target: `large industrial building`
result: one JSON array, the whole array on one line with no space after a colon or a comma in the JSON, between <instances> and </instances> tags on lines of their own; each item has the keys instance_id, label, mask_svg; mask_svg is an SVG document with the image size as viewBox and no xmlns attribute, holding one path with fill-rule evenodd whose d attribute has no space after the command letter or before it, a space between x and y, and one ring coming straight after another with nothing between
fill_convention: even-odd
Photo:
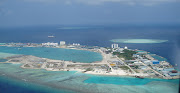
<instances>
[{"instance_id":1,"label":"large industrial building","mask_svg":"<svg viewBox=\"0 0 180 93\"><path fill-rule=\"evenodd\" d=\"M118 44L113 44L112 43L111 48L118 48Z\"/></svg>"}]
</instances>

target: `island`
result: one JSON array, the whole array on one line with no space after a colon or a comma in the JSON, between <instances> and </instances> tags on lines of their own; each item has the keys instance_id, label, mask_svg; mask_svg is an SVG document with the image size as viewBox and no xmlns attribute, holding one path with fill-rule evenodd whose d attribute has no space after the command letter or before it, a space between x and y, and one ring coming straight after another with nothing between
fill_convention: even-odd
<instances>
[{"instance_id":1,"label":"island","mask_svg":"<svg viewBox=\"0 0 180 93\"><path fill-rule=\"evenodd\" d=\"M38 57L31 55L12 55L14 56L4 58L5 62L0 62L1 63L5 63L22 64L20 68L29 69L44 69L50 71L77 71L83 73L91 74L104 75L111 75L126 76L130 76L142 79L145 78L153 78L174 79L178 79L180 74L180 72L173 66L164 58L160 56L155 54L150 54L152 53L142 50L132 49L128 49L128 47L126 46L122 48L119 47L118 44L112 44L111 47L106 47L90 46L80 45L79 43L67 44L66 45L65 41L60 41L60 45L59 43L46 42L48 43L4 43L0 45L0 46L13 47L18 47L19 51L23 47L43 47L64 48L71 49L84 50L91 51L101 53L103 59L104 60L95 62L89 63L76 62L63 60L56 60L45 58Z\"/></svg>"}]
</instances>

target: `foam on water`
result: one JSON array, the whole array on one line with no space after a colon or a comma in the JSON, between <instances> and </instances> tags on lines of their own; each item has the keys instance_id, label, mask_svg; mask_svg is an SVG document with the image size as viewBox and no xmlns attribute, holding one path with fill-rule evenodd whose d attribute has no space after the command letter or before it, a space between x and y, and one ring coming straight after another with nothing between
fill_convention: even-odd
<instances>
[{"instance_id":1,"label":"foam on water","mask_svg":"<svg viewBox=\"0 0 180 93\"><path fill-rule=\"evenodd\" d=\"M111 42L120 43L161 43L169 41L167 40L153 39L114 39L110 40Z\"/></svg>"}]
</instances>

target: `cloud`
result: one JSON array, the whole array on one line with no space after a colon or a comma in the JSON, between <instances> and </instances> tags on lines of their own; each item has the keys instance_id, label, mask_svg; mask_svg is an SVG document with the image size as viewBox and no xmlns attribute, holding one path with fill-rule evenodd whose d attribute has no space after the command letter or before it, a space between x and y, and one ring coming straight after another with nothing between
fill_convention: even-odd
<instances>
[{"instance_id":1,"label":"cloud","mask_svg":"<svg viewBox=\"0 0 180 93\"><path fill-rule=\"evenodd\" d=\"M49 3L53 3L53 2L57 3L61 2L60 3L68 4L69 5L74 3L78 3L90 5L99 5L107 3L119 3L123 4L134 5L138 4L141 5L150 6L163 3L178 2L180 1L180 0L25 0L23 1L34 2L38 2Z\"/></svg>"}]
</instances>

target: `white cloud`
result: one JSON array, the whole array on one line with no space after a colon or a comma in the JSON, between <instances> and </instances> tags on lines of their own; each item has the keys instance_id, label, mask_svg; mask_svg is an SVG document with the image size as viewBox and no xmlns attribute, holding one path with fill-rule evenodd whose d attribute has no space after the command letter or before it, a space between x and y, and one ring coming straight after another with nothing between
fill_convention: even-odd
<instances>
[{"instance_id":1,"label":"white cloud","mask_svg":"<svg viewBox=\"0 0 180 93\"><path fill-rule=\"evenodd\" d=\"M68 4L78 3L92 5L100 5L106 3L121 3L123 4L134 5L138 4L142 5L149 6L157 4L166 3L175 2L179 2L180 0L25 0L23 1L36 2L51 3L56 2L56 3L58 2L66 4L70 5Z\"/></svg>"}]
</instances>

